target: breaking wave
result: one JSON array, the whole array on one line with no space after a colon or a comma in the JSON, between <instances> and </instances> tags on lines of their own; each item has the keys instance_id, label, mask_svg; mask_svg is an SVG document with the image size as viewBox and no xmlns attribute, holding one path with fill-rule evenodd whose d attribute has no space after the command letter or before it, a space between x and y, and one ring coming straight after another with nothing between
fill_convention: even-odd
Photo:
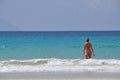
<instances>
[{"instance_id":1,"label":"breaking wave","mask_svg":"<svg viewBox=\"0 0 120 80\"><path fill-rule=\"evenodd\" d=\"M0 61L0 72L35 72L50 71L56 71L54 72L61 71L76 71L83 72L87 71L100 72L120 72L120 60L114 59L87 59L89 60L83 59L59 59L52 58L48 59L39 59L23 60L14 60Z\"/></svg>"}]
</instances>

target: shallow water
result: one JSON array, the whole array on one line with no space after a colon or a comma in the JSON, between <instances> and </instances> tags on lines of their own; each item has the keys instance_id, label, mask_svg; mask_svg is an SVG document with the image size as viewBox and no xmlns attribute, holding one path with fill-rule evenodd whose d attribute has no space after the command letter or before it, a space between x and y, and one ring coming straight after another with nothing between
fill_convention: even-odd
<instances>
[{"instance_id":1,"label":"shallow water","mask_svg":"<svg viewBox=\"0 0 120 80\"><path fill-rule=\"evenodd\" d=\"M70 72L78 71L82 72L86 71L99 72L120 72L120 46L120 31L67 31L69 32L63 31L53 31L47 32L42 31L44 32L0 32L0 72L34 72L55 71L59 72L60 71L72 71ZM87 60L84 59L83 51L83 47L85 40L88 36L89 37L93 47L96 56L91 59Z\"/></svg>"}]
</instances>

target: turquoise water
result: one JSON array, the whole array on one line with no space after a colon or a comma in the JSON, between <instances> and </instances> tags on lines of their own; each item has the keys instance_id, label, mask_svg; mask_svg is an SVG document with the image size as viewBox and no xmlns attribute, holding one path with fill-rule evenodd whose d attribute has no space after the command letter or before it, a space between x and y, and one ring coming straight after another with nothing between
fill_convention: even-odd
<instances>
[{"instance_id":1,"label":"turquoise water","mask_svg":"<svg viewBox=\"0 0 120 80\"><path fill-rule=\"evenodd\" d=\"M83 47L86 37L89 37L94 49L95 55L94 59L120 59L120 31L68 31L70 32L62 31L58 31L60 32L54 31L49 32L45 31L47 32L0 32L0 60L11 60L15 59L19 60L34 59L55 58L66 59L84 59L83 52Z\"/></svg>"},{"instance_id":2,"label":"turquoise water","mask_svg":"<svg viewBox=\"0 0 120 80\"><path fill-rule=\"evenodd\" d=\"M11 72L44 72L51 71L60 72L58 71L64 72L68 71L69 72L78 72L76 71L83 72L120 72L120 31L66 31L55 31L31 32L33 31L28 32L24 31L25 32L9 32L5 31L7 32L0 32L0 73ZM94 49L95 54L96 56L91 59L84 59L83 52L83 46L87 37L89 37Z\"/></svg>"}]
</instances>

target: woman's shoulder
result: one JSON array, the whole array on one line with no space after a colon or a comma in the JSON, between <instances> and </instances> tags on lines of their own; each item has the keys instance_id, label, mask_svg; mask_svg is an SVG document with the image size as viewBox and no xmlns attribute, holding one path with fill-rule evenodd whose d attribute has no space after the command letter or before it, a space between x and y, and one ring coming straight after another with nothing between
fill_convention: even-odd
<instances>
[{"instance_id":1,"label":"woman's shoulder","mask_svg":"<svg viewBox=\"0 0 120 80\"><path fill-rule=\"evenodd\" d=\"M85 42L84 45L93 45L91 43L87 42Z\"/></svg>"}]
</instances>

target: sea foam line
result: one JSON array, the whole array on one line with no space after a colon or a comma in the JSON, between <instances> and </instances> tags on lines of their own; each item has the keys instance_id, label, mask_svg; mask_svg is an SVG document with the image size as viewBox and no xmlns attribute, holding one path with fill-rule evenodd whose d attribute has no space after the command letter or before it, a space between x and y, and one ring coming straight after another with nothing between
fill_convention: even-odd
<instances>
[{"instance_id":1,"label":"sea foam line","mask_svg":"<svg viewBox=\"0 0 120 80\"><path fill-rule=\"evenodd\" d=\"M0 72L34 72L49 71L78 71L82 72L87 71L104 72L120 72L120 60L112 59L87 59L89 60L83 59L59 59L52 58L48 59L40 59L24 60L12 60L4 61L0 61Z\"/></svg>"}]
</instances>

